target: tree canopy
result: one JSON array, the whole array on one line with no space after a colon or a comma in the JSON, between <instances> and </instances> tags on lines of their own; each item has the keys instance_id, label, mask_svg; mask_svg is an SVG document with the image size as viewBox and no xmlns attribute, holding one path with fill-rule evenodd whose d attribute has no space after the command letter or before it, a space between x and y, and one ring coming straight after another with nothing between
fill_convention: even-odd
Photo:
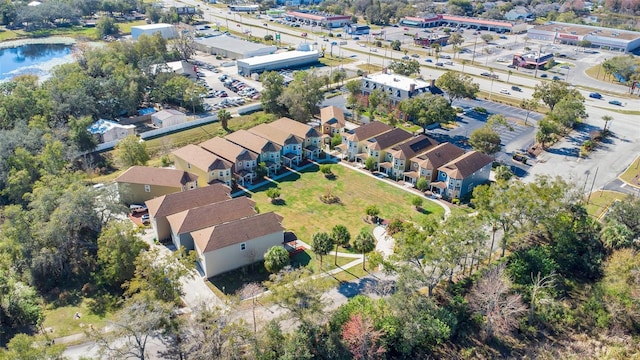
<instances>
[{"instance_id":1,"label":"tree canopy","mask_svg":"<svg viewBox=\"0 0 640 360\"><path fill-rule=\"evenodd\" d=\"M474 79L468 75L451 71L447 71L436 80L436 86L444 90L449 100L450 106L455 100L463 98L469 98L473 99L479 91L479 84L472 81Z\"/></svg>"}]
</instances>

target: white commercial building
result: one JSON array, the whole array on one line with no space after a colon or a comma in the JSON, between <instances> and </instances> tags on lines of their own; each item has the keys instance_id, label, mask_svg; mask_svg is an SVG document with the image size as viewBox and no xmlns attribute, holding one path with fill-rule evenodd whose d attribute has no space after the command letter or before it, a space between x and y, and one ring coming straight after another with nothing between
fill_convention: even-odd
<instances>
[{"instance_id":1,"label":"white commercial building","mask_svg":"<svg viewBox=\"0 0 640 360\"><path fill-rule=\"evenodd\" d=\"M290 51L274 54L238 60L237 65L239 74L245 76L249 76L254 73L261 73L267 71L296 68L317 63L319 58L319 54L318 51L313 50L311 51Z\"/></svg>"},{"instance_id":2,"label":"white commercial building","mask_svg":"<svg viewBox=\"0 0 640 360\"><path fill-rule=\"evenodd\" d=\"M538 25L528 30L527 36L532 39L564 44L577 45L582 41L588 41L592 47L600 48L628 53L640 48L640 32L615 29L584 25L555 22L549 22L542 25Z\"/></svg>"},{"instance_id":3,"label":"white commercial building","mask_svg":"<svg viewBox=\"0 0 640 360\"><path fill-rule=\"evenodd\" d=\"M383 72L381 73L368 75L363 77L361 85L362 94L367 96L376 89L388 94L388 97L394 105L403 100L409 98L425 93L432 93L435 88L432 83L419 79L415 79L400 75Z\"/></svg>"},{"instance_id":4,"label":"white commercial building","mask_svg":"<svg viewBox=\"0 0 640 360\"><path fill-rule=\"evenodd\" d=\"M187 119L185 114L177 110L173 109L166 109L155 113L151 115L153 125L159 128L167 127L184 123Z\"/></svg>"},{"instance_id":5,"label":"white commercial building","mask_svg":"<svg viewBox=\"0 0 640 360\"><path fill-rule=\"evenodd\" d=\"M161 24L152 24L136 26L131 27L131 35L133 40L137 40L139 36L143 35L151 36L159 32L164 39L171 39L176 37L177 35L176 29L173 25L160 23Z\"/></svg>"},{"instance_id":6,"label":"white commercial building","mask_svg":"<svg viewBox=\"0 0 640 360\"><path fill-rule=\"evenodd\" d=\"M196 39L195 43L198 50L214 55L218 55L226 58L235 59L239 59L272 54L277 50L277 46L269 46L251 42L227 35L213 36L197 38Z\"/></svg>"}]
</instances>

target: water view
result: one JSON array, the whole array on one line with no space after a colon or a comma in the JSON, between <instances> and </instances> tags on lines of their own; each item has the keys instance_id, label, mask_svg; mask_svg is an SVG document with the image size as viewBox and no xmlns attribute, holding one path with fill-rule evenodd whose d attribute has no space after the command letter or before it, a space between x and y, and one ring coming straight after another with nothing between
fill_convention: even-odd
<instances>
[{"instance_id":1,"label":"water view","mask_svg":"<svg viewBox=\"0 0 640 360\"><path fill-rule=\"evenodd\" d=\"M74 61L72 53L72 46L65 44L27 44L12 48L0 48L0 81L8 80L18 75L31 74L38 75L41 79L45 79L49 76L49 72L54 66Z\"/></svg>"}]
</instances>

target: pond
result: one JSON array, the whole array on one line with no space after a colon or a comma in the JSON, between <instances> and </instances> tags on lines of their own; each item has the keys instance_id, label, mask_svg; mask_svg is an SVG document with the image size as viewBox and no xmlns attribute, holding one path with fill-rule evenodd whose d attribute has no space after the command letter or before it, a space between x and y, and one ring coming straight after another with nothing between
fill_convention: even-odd
<instances>
[{"instance_id":1,"label":"pond","mask_svg":"<svg viewBox=\"0 0 640 360\"><path fill-rule=\"evenodd\" d=\"M51 69L55 66L66 63L73 62L72 46L67 44L27 44L9 48L0 48L0 82L8 80L18 75L31 74L38 75L42 80L47 78Z\"/></svg>"}]
</instances>

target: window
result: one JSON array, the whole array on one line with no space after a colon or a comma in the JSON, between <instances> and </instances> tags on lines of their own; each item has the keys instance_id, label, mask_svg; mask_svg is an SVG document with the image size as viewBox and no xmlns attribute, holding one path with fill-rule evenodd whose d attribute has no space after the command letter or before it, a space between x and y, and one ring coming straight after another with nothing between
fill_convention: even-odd
<instances>
[{"instance_id":1,"label":"window","mask_svg":"<svg viewBox=\"0 0 640 360\"><path fill-rule=\"evenodd\" d=\"M241 168L242 168L242 161L238 162L238 167Z\"/></svg>"},{"instance_id":2,"label":"window","mask_svg":"<svg viewBox=\"0 0 640 360\"><path fill-rule=\"evenodd\" d=\"M240 245L240 249L241 251L245 251L246 249L246 243L241 243Z\"/></svg>"},{"instance_id":3,"label":"window","mask_svg":"<svg viewBox=\"0 0 640 360\"><path fill-rule=\"evenodd\" d=\"M190 169L191 168L191 164L187 162L187 168Z\"/></svg>"},{"instance_id":4,"label":"window","mask_svg":"<svg viewBox=\"0 0 640 360\"><path fill-rule=\"evenodd\" d=\"M224 176L224 171L219 171L219 176Z\"/></svg>"},{"instance_id":5,"label":"window","mask_svg":"<svg viewBox=\"0 0 640 360\"><path fill-rule=\"evenodd\" d=\"M149 185L144 185L145 192L151 192L151 186Z\"/></svg>"}]
</instances>

